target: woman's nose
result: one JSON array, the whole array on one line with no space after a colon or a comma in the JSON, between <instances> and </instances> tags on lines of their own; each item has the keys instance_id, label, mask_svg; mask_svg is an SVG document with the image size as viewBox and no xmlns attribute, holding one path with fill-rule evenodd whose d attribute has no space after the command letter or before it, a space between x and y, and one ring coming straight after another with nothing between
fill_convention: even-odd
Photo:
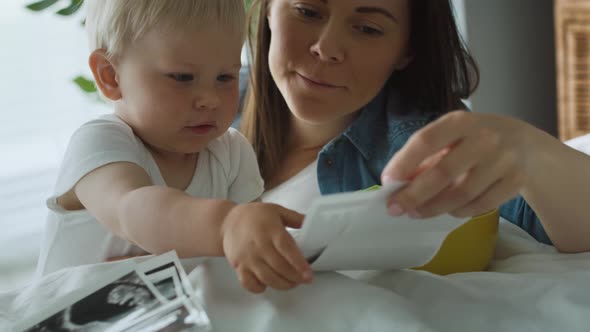
<instances>
[{"instance_id":1,"label":"woman's nose","mask_svg":"<svg viewBox=\"0 0 590 332\"><path fill-rule=\"evenodd\" d=\"M324 28L319 36L317 41L310 47L310 51L314 57L318 59L323 62L330 63L339 63L343 62L345 57L345 53L342 45L341 36L339 36L336 30L328 25Z\"/></svg>"}]
</instances>

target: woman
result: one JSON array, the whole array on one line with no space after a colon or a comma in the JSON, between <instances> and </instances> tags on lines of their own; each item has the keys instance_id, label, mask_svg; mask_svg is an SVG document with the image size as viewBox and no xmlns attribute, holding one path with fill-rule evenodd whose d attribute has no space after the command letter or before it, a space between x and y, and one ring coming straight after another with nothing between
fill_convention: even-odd
<instances>
[{"instance_id":1,"label":"woman","mask_svg":"<svg viewBox=\"0 0 590 332\"><path fill-rule=\"evenodd\" d=\"M418 219L448 212L456 216L471 216L493 209L515 196L521 195L501 207L501 215L524 229L541 242L551 243L562 252L590 252L590 222L584 209L590 189L590 157L567 147L547 134L519 120L498 115L452 111L463 108L461 100L467 98L477 85L479 72L459 37L449 1L411 0L312 0L307 1L269 0L259 2L255 34L251 93L243 120L243 130L254 145L266 184L265 201L276 202L302 212L316 196L325 194L357 190L393 180L411 180L407 186L392 196L389 203L391 215L398 216L406 213Z\"/></svg>"}]
</instances>

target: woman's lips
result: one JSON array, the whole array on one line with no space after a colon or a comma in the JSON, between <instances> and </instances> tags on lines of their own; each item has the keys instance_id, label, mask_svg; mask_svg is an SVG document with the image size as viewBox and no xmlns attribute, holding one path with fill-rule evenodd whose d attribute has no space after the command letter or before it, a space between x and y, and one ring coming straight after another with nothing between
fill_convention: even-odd
<instances>
[{"instance_id":1,"label":"woman's lips","mask_svg":"<svg viewBox=\"0 0 590 332\"><path fill-rule=\"evenodd\" d=\"M322 80L309 77L306 76L299 73L296 73L298 77L300 77L302 81L308 85L309 86L317 88L338 89L344 88L345 87L335 85L328 82Z\"/></svg>"}]
</instances>

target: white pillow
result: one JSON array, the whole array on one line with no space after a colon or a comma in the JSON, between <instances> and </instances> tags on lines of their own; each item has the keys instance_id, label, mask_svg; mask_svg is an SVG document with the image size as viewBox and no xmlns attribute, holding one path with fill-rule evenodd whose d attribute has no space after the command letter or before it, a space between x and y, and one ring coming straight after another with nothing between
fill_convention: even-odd
<instances>
[{"instance_id":1,"label":"white pillow","mask_svg":"<svg viewBox=\"0 0 590 332\"><path fill-rule=\"evenodd\" d=\"M590 155L590 134L586 134L567 141L564 143L575 149L583 152Z\"/></svg>"}]
</instances>

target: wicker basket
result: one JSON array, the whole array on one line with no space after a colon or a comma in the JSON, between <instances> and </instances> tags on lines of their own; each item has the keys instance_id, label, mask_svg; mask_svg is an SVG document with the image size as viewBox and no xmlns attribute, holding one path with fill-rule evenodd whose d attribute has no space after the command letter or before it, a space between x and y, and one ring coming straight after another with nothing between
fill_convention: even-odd
<instances>
[{"instance_id":1,"label":"wicker basket","mask_svg":"<svg viewBox=\"0 0 590 332\"><path fill-rule=\"evenodd\" d=\"M561 140L567 140L590 132L590 0L555 0L555 13L558 81L558 103L559 135Z\"/></svg>"}]
</instances>

